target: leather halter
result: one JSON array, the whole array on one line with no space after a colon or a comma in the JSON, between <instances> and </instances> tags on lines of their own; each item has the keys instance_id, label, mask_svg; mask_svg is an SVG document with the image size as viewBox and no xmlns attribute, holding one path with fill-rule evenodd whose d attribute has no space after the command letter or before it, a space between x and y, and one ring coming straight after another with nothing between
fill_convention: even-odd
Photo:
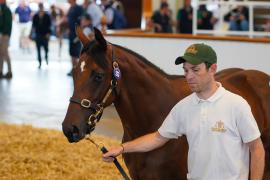
<instances>
[{"instance_id":1,"label":"leather halter","mask_svg":"<svg viewBox=\"0 0 270 180\"><path fill-rule=\"evenodd\" d=\"M116 92L117 81L120 77L120 70L117 62L116 61L114 53L113 45L111 43L112 49L112 64L113 68L112 79L110 85L110 86L102 100L103 101L97 102L91 102L91 100L85 98L81 99L73 97L70 98L70 102L73 103L79 104L81 107L92 110L93 112L89 117L87 123L90 127L90 132L92 132L95 128L97 121L98 123L100 119L104 109L104 106L107 100L113 91ZM114 73L117 72L117 75Z\"/></svg>"}]
</instances>

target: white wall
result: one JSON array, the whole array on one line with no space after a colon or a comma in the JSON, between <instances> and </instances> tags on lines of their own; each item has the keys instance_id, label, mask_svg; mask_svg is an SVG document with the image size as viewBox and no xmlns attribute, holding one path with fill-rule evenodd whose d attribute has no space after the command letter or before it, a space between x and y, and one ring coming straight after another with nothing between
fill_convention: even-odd
<instances>
[{"instance_id":1,"label":"white wall","mask_svg":"<svg viewBox=\"0 0 270 180\"><path fill-rule=\"evenodd\" d=\"M128 48L140 54L166 72L170 74L183 74L182 66L176 66L174 63L175 58L183 54L185 50L190 44L197 43L204 43L208 44L213 47L216 51L218 58L218 70L234 67L238 67L246 69L253 69L260 70L270 75L270 59L269 55L270 51L270 44L264 43L253 43L245 42L227 41L207 40L185 39L156 38L134 37L106 37L107 40L111 42Z\"/></svg>"}]
</instances>

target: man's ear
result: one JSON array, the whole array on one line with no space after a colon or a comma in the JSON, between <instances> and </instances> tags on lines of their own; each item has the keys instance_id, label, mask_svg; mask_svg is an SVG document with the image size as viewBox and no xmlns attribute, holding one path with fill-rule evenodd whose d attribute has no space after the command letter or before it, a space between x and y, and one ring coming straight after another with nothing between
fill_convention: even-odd
<instances>
[{"instance_id":1,"label":"man's ear","mask_svg":"<svg viewBox=\"0 0 270 180\"><path fill-rule=\"evenodd\" d=\"M214 74L217 72L217 64L212 64L209 69L210 72Z\"/></svg>"}]
</instances>

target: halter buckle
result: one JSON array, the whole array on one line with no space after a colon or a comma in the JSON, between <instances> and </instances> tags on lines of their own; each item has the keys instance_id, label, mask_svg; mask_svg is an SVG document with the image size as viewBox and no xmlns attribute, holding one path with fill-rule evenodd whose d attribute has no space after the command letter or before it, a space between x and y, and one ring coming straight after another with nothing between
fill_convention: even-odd
<instances>
[{"instance_id":1,"label":"halter buckle","mask_svg":"<svg viewBox=\"0 0 270 180\"><path fill-rule=\"evenodd\" d=\"M82 107L86 108L90 108L91 104L91 101L87 99L82 99L81 104Z\"/></svg>"}]
</instances>

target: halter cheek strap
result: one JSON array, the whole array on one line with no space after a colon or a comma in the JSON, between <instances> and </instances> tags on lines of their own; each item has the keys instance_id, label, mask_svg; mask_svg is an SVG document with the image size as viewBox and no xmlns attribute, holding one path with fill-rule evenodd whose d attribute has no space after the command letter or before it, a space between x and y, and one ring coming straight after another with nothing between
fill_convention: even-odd
<instances>
[{"instance_id":1,"label":"halter cheek strap","mask_svg":"<svg viewBox=\"0 0 270 180\"><path fill-rule=\"evenodd\" d=\"M117 62L115 58L113 46L112 47L112 65L113 67L112 78L109 89L107 91L105 95L100 103L94 103L89 100L85 98L81 99L73 97L70 98L70 102L73 103L80 104L81 107L89 109L93 111L93 112L89 117L87 121L87 122L90 126L90 132L94 130L97 122L99 122L100 119L104 109L104 105L106 104L107 100L112 93L113 91L116 95L117 80L120 79L121 75L121 72Z\"/></svg>"}]
</instances>

